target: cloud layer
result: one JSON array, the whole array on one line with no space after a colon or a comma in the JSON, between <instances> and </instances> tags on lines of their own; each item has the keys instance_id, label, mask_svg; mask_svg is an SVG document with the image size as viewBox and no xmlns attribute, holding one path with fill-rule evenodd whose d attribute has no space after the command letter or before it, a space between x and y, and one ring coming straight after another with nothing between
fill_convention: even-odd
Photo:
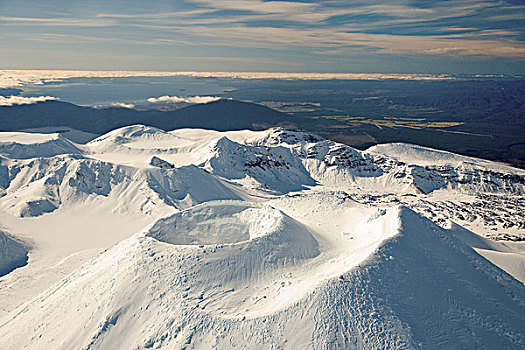
<instances>
[{"instance_id":1,"label":"cloud layer","mask_svg":"<svg viewBox=\"0 0 525 350\"><path fill-rule=\"evenodd\" d=\"M451 80L456 79L452 76L443 74L393 74L367 73L287 73L265 72L204 72L188 71L184 72L154 71L77 71L55 70L0 70L0 88L4 88L23 87L24 85L33 84L40 85L49 82L55 82L73 78L112 78L135 77L191 77L214 78L253 79L276 79L319 80L383 80L387 79L406 80L427 80L431 81L440 80Z\"/></svg>"},{"instance_id":2,"label":"cloud layer","mask_svg":"<svg viewBox=\"0 0 525 350\"><path fill-rule=\"evenodd\" d=\"M27 97L17 96L11 96L7 97L3 96L0 96L0 106L6 106L21 105L34 104L39 102L43 102L51 100L57 100L57 98L50 96Z\"/></svg>"},{"instance_id":3,"label":"cloud layer","mask_svg":"<svg viewBox=\"0 0 525 350\"><path fill-rule=\"evenodd\" d=\"M86 67L107 70L108 66L131 69L232 71L275 71L436 72L452 72L451 67L463 68L461 73L489 71L494 73L512 66L522 74L525 52L525 5L516 0L436 0L422 1L400 0L363 0L275 1L253 0L188 0L169 2L153 0L147 3L137 0L93 1L88 5L62 0L49 0L45 5L35 0L0 0L0 23L2 27L0 55L12 66L37 66Z\"/></svg>"}]
</instances>

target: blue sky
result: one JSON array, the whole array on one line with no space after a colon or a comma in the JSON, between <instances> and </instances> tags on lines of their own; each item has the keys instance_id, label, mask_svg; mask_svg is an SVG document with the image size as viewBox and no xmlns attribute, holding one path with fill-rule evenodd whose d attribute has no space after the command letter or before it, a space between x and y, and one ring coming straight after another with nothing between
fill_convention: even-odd
<instances>
[{"instance_id":1,"label":"blue sky","mask_svg":"<svg viewBox=\"0 0 525 350\"><path fill-rule=\"evenodd\" d=\"M478 73L525 74L525 1L422 0L418 1L389 0L383 1L281 1L239 0L127 1L0 0L0 69L44 69L214 71L431 73Z\"/></svg>"}]
</instances>

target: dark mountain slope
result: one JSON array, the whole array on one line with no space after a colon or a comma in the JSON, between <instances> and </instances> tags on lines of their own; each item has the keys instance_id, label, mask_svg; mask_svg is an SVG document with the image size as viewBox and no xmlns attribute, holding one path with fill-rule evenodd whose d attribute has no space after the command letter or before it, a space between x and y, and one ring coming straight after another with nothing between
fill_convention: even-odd
<instances>
[{"instance_id":1,"label":"dark mountain slope","mask_svg":"<svg viewBox=\"0 0 525 350\"><path fill-rule=\"evenodd\" d=\"M251 103L231 100L220 100L210 103L193 105L172 111L154 115L145 123L167 130L175 128L190 127L194 127L224 131L226 130L264 128L286 122L291 120L291 116L285 113L279 112L267 107Z\"/></svg>"},{"instance_id":2,"label":"dark mountain slope","mask_svg":"<svg viewBox=\"0 0 525 350\"><path fill-rule=\"evenodd\" d=\"M220 100L211 103L194 105L172 111L139 111L122 108L95 109L88 107L82 107L69 103L57 101L51 101L29 105L24 105L8 107L0 107L0 131L13 131L32 128L55 126L64 126L87 132L102 134L116 128L133 124L144 124L168 130L185 127L213 129L222 131L240 129L260 129L284 123L290 122L292 116L260 105L244 102L229 100Z\"/></svg>"}]
</instances>

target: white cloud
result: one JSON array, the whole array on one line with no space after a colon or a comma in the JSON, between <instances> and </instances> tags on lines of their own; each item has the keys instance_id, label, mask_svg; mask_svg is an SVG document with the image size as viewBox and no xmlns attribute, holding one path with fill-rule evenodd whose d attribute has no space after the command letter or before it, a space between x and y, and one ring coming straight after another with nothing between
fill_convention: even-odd
<instances>
[{"instance_id":1,"label":"white cloud","mask_svg":"<svg viewBox=\"0 0 525 350\"><path fill-rule=\"evenodd\" d=\"M195 96L184 98L185 97L171 96L166 95L156 98L148 98L147 101L151 103L186 103L199 104L212 102L221 99L220 97L212 96Z\"/></svg>"},{"instance_id":2,"label":"white cloud","mask_svg":"<svg viewBox=\"0 0 525 350\"><path fill-rule=\"evenodd\" d=\"M367 54L371 52L398 55L423 54L430 54L472 56L486 56L525 59L525 44L508 36L513 33L507 29L503 37L501 30L488 32L491 36L498 32L496 39L489 40L486 31L447 35L399 35L351 31L344 28L277 28L261 26L224 26L219 28L203 26L178 28L181 32L200 37L219 45L244 48L249 47L287 50L291 48L301 49L307 47L312 48L317 54L332 55Z\"/></svg>"},{"instance_id":3,"label":"white cloud","mask_svg":"<svg viewBox=\"0 0 525 350\"><path fill-rule=\"evenodd\" d=\"M115 103L110 104L115 107L118 107L131 109L135 108L135 105L131 103L122 103L119 102Z\"/></svg>"},{"instance_id":4,"label":"white cloud","mask_svg":"<svg viewBox=\"0 0 525 350\"><path fill-rule=\"evenodd\" d=\"M12 23L15 24L23 23L26 24L34 24L44 26L60 26L83 27L105 27L118 24L116 22L107 20L103 20L99 18L89 18L85 19L79 18L43 18L21 17L16 17L4 16L0 15L0 21L6 24Z\"/></svg>"},{"instance_id":5,"label":"white cloud","mask_svg":"<svg viewBox=\"0 0 525 350\"><path fill-rule=\"evenodd\" d=\"M42 102L52 100L57 100L57 98L50 96L27 97L17 96L10 96L8 97L0 96L0 106L8 106L19 105L34 104L38 102Z\"/></svg>"}]
</instances>

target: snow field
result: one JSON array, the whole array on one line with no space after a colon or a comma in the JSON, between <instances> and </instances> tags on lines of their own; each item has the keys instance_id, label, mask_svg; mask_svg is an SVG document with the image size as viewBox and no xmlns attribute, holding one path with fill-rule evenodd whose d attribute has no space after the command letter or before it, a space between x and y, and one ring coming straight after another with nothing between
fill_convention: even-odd
<instances>
[{"instance_id":1,"label":"snow field","mask_svg":"<svg viewBox=\"0 0 525 350\"><path fill-rule=\"evenodd\" d=\"M464 211L465 217L472 217L476 233L453 223L445 225L435 213L443 208L462 209L477 208L471 192L482 193L498 207L498 195L517 200L504 202L509 211L518 211L525 181L522 170L409 145L381 146L362 152L310 134L281 129L227 132L191 129L169 132L137 124L110 132L81 147L66 140L72 151L53 145L60 140L54 136L0 135L0 148L0 223L18 238L0 234L0 252L6 256L29 257L28 264L13 264L0 279L0 342L8 348L106 349L111 348L313 348L317 349L442 348L524 348L524 255L520 242L494 242L478 235L490 233L485 216ZM19 238L32 243L30 249L18 245ZM523 232L518 224L511 232L519 237ZM422 164L429 156L436 165ZM446 228L438 226L423 216L428 216Z\"/></svg>"}]
</instances>

